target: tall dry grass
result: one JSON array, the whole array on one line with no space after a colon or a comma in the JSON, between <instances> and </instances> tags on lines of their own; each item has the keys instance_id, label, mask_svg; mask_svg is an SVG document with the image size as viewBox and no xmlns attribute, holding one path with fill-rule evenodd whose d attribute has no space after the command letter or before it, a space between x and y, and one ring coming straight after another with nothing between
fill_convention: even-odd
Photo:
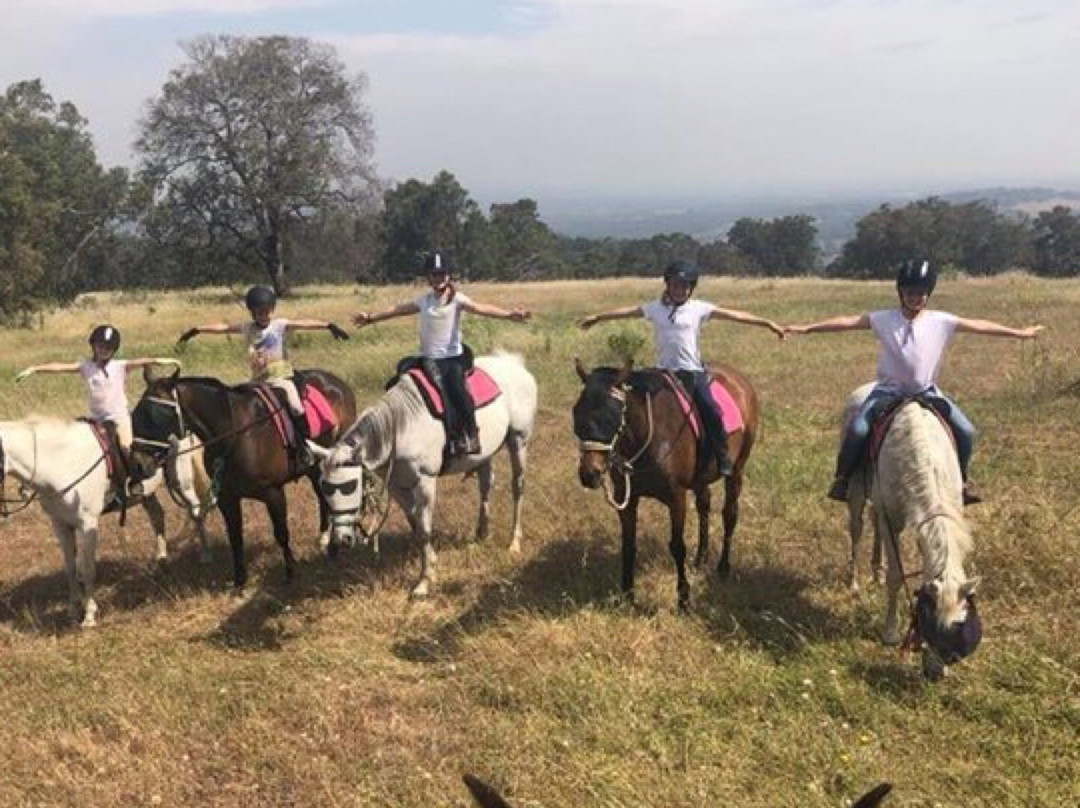
<instances>
[{"instance_id":1,"label":"tall dry grass","mask_svg":"<svg viewBox=\"0 0 1080 808\"><path fill-rule=\"evenodd\" d=\"M291 524L301 568L298 583L287 587L264 513L247 509L253 592L243 601L233 596L220 518L210 520L217 555L211 568L199 567L195 543L180 538L166 567L152 565L148 525L136 513L125 530L107 520L100 554L101 628L81 634L68 624L59 553L37 508L3 526L4 562L0 571L0 805L464 806L461 772L479 772L522 806L838 806L881 779L897 783L892 806L1067 806L1080 804L1080 590L1077 398L1061 392L1080 375L1079 283L1009 278L943 283L935 304L968 315L1051 327L1037 344L959 337L942 379L982 430L973 471L989 501L973 511L985 645L940 686L923 685L914 662L878 645L883 598L875 588L853 602L843 586L846 545L842 508L822 499L833 461L837 412L847 391L871 376L875 351L869 334L810 337L781 344L763 330L710 323L704 343L707 356L734 362L755 381L765 407L765 436L751 461L729 584L704 571L693 578L691 614L678 616L663 511L654 505L643 508L638 609L618 603L618 522L599 497L578 487L568 411L578 387L570 360L611 361L627 349L644 354L645 324L610 324L582 336L571 323L588 310L641 301L658 290L650 281L618 281L469 287L476 299L531 306L538 317L526 327L471 318L467 337L480 350L498 346L524 353L542 388L537 434L530 453L524 556L508 558L508 476L504 458L497 465L492 540L474 544L475 483L451 478L439 486L440 582L430 603L410 603L405 594L419 567L399 513L392 515L379 559L359 550L330 565L317 553L313 500L304 485L290 488ZM41 377L13 386L12 373L27 364L83 356L89 326L108 319L124 330L126 356L165 354L189 324L244 316L228 289L190 293L92 296L75 309L48 316L42 331L0 332L0 410L8 419L39 411L68 416L81 410L81 392L74 378ZM889 284L716 280L702 285L704 297L789 322L892 305ZM396 358L414 346L414 322L383 323L340 344L319 333L294 340L297 365L330 367L354 384L361 402L372 401ZM345 320L350 311L396 302L418 290L314 288L281 305L283 315ZM239 381L245 370L239 343L202 336L182 355L187 371Z\"/></svg>"}]
</instances>

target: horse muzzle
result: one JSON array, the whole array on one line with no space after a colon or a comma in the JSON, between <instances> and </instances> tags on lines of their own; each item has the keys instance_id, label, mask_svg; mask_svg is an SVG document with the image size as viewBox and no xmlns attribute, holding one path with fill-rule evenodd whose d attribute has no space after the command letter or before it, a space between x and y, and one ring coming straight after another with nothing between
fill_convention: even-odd
<instances>
[{"instance_id":1,"label":"horse muzzle","mask_svg":"<svg viewBox=\"0 0 1080 808\"><path fill-rule=\"evenodd\" d=\"M607 459L605 454L597 451L583 451L580 458L578 472L580 482L586 489L596 489L600 487L607 469Z\"/></svg>"}]
</instances>

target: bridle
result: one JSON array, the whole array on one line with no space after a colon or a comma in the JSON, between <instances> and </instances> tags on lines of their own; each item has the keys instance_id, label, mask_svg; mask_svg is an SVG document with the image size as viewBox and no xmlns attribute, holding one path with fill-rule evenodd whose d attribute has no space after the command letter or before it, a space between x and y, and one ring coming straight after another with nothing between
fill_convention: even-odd
<instances>
[{"instance_id":1,"label":"bridle","mask_svg":"<svg viewBox=\"0 0 1080 808\"><path fill-rule=\"evenodd\" d=\"M608 391L608 395L619 403L619 425L609 441L585 440L578 435L579 452L600 452L605 454L605 471L610 473L612 478L622 474L624 494L621 502L615 500L613 480L610 485L608 476L604 476L604 491L607 502L618 511L624 510L630 502L632 489L632 475L635 471L634 465L645 453L652 441L654 425L651 393L645 392L648 429L646 439L638 450L629 458L623 457L615 447L625 435L628 425L626 414L628 409L626 388L622 386L612 386Z\"/></svg>"},{"instance_id":2,"label":"bridle","mask_svg":"<svg viewBox=\"0 0 1080 808\"><path fill-rule=\"evenodd\" d=\"M20 492L24 492L28 488L32 489L31 495L21 497L17 499L8 499L3 496L3 490L6 483L7 472L6 463L6 453L3 448L2 438L0 438L0 519L6 519L28 508L39 497L39 491L35 486L38 464L38 441L37 430L31 427L33 451L33 468L29 480L20 483ZM106 456L104 452L81 474L72 482L54 492L54 496L61 497L67 494L85 479L100 465L106 461ZM6 507L11 503L17 503L17 507L13 509Z\"/></svg>"}]
</instances>

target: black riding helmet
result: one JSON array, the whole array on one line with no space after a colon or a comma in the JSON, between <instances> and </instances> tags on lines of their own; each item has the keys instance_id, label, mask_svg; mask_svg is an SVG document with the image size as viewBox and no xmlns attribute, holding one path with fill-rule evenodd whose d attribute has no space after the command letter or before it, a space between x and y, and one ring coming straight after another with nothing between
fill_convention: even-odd
<instances>
[{"instance_id":1,"label":"black riding helmet","mask_svg":"<svg viewBox=\"0 0 1080 808\"><path fill-rule=\"evenodd\" d=\"M95 327L89 335L88 342L91 346L98 344L104 345L114 352L118 351L121 343L121 336L119 330L109 324L103 324Z\"/></svg>"},{"instance_id":2,"label":"black riding helmet","mask_svg":"<svg viewBox=\"0 0 1080 808\"><path fill-rule=\"evenodd\" d=\"M443 249L436 249L424 254L423 267L425 274L440 274L444 273L450 276L453 276L455 268L451 257Z\"/></svg>"},{"instance_id":3,"label":"black riding helmet","mask_svg":"<svg viewBox=\"0 0 1080 808\"><path fill-rule=\"evenodd\" d=\"M690 261L682 260L676 260L669 264L664 272L664 281L677 280L682 282L693 288L698 282L700 274L698 266Z\"/></svg>"},{"instance_id":4,"label":"black riding helmet","mask_svg":"<svg viewBox=\"0 0 1080 808\"><path fill-rule=\"evenodd\" d=\"M245 303L248 310L253 312L258 308L273 308L276 306L277 298L276 294L272 288L262 285L257 285L250 288L245 295Z\"/></svg>"},{"instance_id":5,"label":"black riding helmet","mask_svg":"<svg viewBox=\"0 0 1080 808\"><path fill-rule=\"evenodd\" d=\"M898 270L896 283L898 291L906 289L912 289L922 291L928 296L932 294L936 285L937 277L937 271L928 260L910 259L901 263Z\"/></svg>"}]
</instances>

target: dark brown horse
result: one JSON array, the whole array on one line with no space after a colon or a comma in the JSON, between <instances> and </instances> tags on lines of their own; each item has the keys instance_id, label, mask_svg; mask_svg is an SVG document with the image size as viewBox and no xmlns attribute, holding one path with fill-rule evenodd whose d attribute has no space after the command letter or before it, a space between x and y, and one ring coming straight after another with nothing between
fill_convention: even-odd
<instances>
[{"instance_id":1,"label":"dark brown horse","mask_svg":"<svg viewBox=\"0 0 1080 808\"><path fill-rule=\"evenodd\" d=\"M668 506L671 530L670 550L676 564L679 607L685 609L689 603L689 584L686 576L684 530L688 491L694 492L699 519L699 537L695 564L701 566L709 552L710 485L719 478L715 458L699 464L697 441L672 389L654 372L600 367L588 372L579 360L574 363L585 386L573 409L574 430L581 447L579 477L585 488L599 488L608 474L612 485L608 500L618 509L622 532L622 587L627 597L632 599L636 552L637 509L642 496L659 500ZM731 540L737 524L744 469L757 435L759 410L756 394L749 382L731 367L712 367L713 377L728 390L742 413L745 427L728 435L728 446L735 472L725 479L725 500L722 512L725 538L717 570L722 577L729 576Z\"/></svg>"},{"instance_id":2,"label":"dark brown horse","mask_svg":"<svg viewBox=\"0 0 1080 808\"><path fill-rule=\"evenodd\" d=\"M315 489L320 511L320 533L329 532L329 511L318 487L318 465L298 475L290 452L284 448L273 423L273 414L249 384L231 388L215 378L180 377L176 374L149 382L132 416L136 441L133 464L137 474L148 474L160 463L160 452L149 451L141 438L160 445L190 429L205 445L205 465L219 486L217 503L225 522L232 552L235 587L243 587L247 579L243 542L242 498L263 501L272 523L275 538L283 553L287 580L292 580L296 564L290 548L284 484L306 475ZM297 382L319 388L336 413L339 425L316 441L325 446L335 444L356 419L355 395L343 380L321 369L297 372Z\"/></svg>"}]
</instances>

